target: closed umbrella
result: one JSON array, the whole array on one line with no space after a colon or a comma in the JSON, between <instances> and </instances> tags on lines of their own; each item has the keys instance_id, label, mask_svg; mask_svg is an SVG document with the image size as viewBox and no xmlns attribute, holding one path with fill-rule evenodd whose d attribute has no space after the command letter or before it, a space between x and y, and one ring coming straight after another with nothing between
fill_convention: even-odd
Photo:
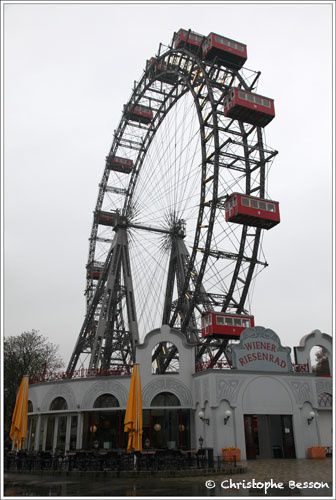
<instances>
[{"instance_id":1,"label":"closed umbrella","mask_svg":"<svg viewBox=\"0 0 336 500\"><path fill-rule=\"evenodd\" d=\"M142 415L142 395L140 373L139 368L139 364L135 363L133 366L129 393L124 422L124 432L128 432L128 440L127 451L142 451L143 416Z\"/></svg>"},{"instance_id":2,"label":"closed umbrella","mask_svg":"<svg viewBox=\"0 0 336 500\"><path fill-rule=\"evenodd\" d=\"M24 375L22 379L16 399L14 411L12 416L12 420L10 432L10 439L12 440L14 449L21 449L24 441L26 439L28 427L28 388L29 380L28 375Z\"/></svg>"}]
</instances>

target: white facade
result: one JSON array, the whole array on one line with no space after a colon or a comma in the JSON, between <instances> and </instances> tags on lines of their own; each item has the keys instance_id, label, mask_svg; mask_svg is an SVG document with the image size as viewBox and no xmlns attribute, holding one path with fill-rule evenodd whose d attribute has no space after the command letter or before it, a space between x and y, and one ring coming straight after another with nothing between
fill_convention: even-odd
<instances>
[{"instance_id":1,"label":"white facade","mask_svg":"<svg viewBox=\"0 0 336 500\"><path fill-rule=\"evenodd\" d=\"M180 403L178 407L164 407L162 411L178 412L186 421L184 432L188 432L189 438L183 442L192 448L198 448L199 437L203 438L203 447L213 448L215 455L221 455L221 448L234 447L241 449L241 459L247 458L248 438L247 425L258 425L258 430L253 430L253 436L258 435L257 455L265 458L274 456L274 449L281 449L282 455L291 437L295 440L295 458L305 458L309 446L332 446L332 379L308 373L214 369L195 373L195 348L188 344L181 333L164 325L161 329L153 330L146 335L144 342L137 347L136 360L140 364L144 413L151 411L155 416L155 409L151 404L156 395L163 393L170 393L176 396ZM29 415L34 421L27 444L30 449L46 449L48 418L53 417L52 440L52 449L56 450L58 443L58 426L62 424L65 438L62 443L66 450L83 448L86 442L85 437L89 424L88 415L95 415L94 403L100 395L111 394L118 400L119 406L108 409L110 416L126 408L130 376L91 377L34 384L30 386L29 395L33 410ZM179 354L179 372L160 375L152 373L151 355L156 345L166 341L176 344ZM304 338L295 350L297 363L309 363L311 346L316 345L324 347L328 351L330 369L332 365L331 337L316 330ZM67 410L50 411L51 402L60 397L66 401ZM204 413L203 419L198 418L200 410Z\"/></svg>"}]
</instances>

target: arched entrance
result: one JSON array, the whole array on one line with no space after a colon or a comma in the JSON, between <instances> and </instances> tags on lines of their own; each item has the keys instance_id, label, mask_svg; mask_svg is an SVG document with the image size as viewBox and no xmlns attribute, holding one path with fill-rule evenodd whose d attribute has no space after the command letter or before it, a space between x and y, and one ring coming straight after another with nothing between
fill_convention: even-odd
<instances>
[{"instance_id":1,"label":"arched entrance","mask_svg":"<svg viewBox=\"0 0 336 500\"><path fill-rule=\"evenodd\" d=\"M149 410L144 410L143 438L144 448L167 449L190 449L190 410L181 408L181 403L178 397L174 394L170 392L161 392L152 399Z\"/></svg>"},{"instance_id":2,"label":"arched entrance","mask_svg":"<svg viewBox=\"0 0 336 500\"><path fill-rule=\"evenodd\" d=\"M104 393L97 397L93 404L93 410L85 413L84 418L83 448L88 449L124 449L127 444L127 436L124 432L124 419L125 411L120 409L120 404L118 399L112 393Z\"/></svg>"},{"instance_id":3,"label":"arched entrance","mask_svg":"<svg viewBox=\"0 0 336 500\"><path fill-rule=\"evenodd\" d=\"M292 416L293 414L293 408L290 394L283 384L276 377L257 377L249 381L243 393L242 400L242 405L244 417L244 427L246 454L246 459L265 458L296 458Z\"/></svg>"}]
</instances>

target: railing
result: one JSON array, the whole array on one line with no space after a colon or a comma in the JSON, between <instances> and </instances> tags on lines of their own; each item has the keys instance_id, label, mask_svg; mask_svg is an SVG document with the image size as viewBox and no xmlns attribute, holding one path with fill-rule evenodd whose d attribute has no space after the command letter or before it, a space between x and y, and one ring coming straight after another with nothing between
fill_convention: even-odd
<instances>
[{"instance_id":1,"label":"railing","mask_svg":"<svg viewBox=\"0 0 336 500\"><path fill-rule=\"evenodd\" d=\"M74 371L71 376L71 373L66 371L54 372L48 372L37 375L30 379L30 384L34 384L44 382L50 382L67 379L77 379L112 376L121 376L130 375L130 366L126 365L117 365L108 369L96 369L84 368ZM215 365L211 367L211 360L204 362L198 362L195 366L196 373L205 371L209 369L222 370L228 370L232 368L227 361L217 361ZM294 373L309 373L309 368L308 364L292 364Z\"/></svg>"},{"instance_id":2,"label":"railing","mask_svg":"<svg viewBox=\"0 0 336 500\"><path fill-rule=\"evenodd\" d=\"M309 373L309 365L307 364L292 364L293 368L293 371L297 373Z\"/></svg>"},{"instance_id":3,"label":"railing","mask_svg":"<svg viewBox=\"0 0 336 500\"><path fill-rule=\"evenodd\" d=\"M222 361L217 361L214 366L211 366L211 360L204 362L198 362L195 366L195 371L197 372L201 372L205 371L209 369L227 370L232 368L228 362L226 361L220 360ZM304 374L309 373L309 365L307 364L292 364L293 370L296 373L301 374L299 373Z\"/></svg>"},{"instance_id":4,"label":"railing","mask_svg":"<svg viewBox=\"0 0 336 500\"><path fill-rule=\"evenodd\" d=\"M11 451L4 454L4 470L8 472L13 471L21 472L28 471L62 471L66 472L73 471L115 471L119 473L123 471L135 472L144 471L173 471L207 469L213 471L219 471L237 467L236 459L225 461L220 457L210 457L202 450L153 450L134 454L123 451L88 451L84 450L62 454L53 454L49 452L29 452L23 451L15 452Z\"/></svg>"},{"instance_id":5,"label":"railing","mask_svg":"<svg viewBox=\"0 0 336 500\"><path fill-rule=\"evenodd\" d=\"M195 372L200 372L205 371L209 369L219 369L217 370L231 369L231 368L230 364L226 361L222 360L216 362L214 366L211 366L211 360L208 361L196 363L195 368Z\"/></svg>"},{"instance_id":6,"label":"railing","mask_svg":"<svg viewBox=\"0 0 336 500\"><path fill-rule=\"evenodd\" d=\"M130 366L126 365L117 365L108 369L98 369L88 368L76 370L72 373L66 371L41 373L41 374L31 377L30 382L28 383L32 384L44 382L49 382L66 379L78 379L96 377L117 376L121 376L130 375Z\"/></svg>"}]
</instances>

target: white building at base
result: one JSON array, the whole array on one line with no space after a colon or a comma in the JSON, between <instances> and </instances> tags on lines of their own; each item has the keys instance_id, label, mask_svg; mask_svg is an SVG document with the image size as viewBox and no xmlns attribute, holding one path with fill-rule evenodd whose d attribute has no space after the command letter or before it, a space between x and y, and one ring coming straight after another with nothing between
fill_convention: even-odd
<instances>
[{"instance_id":1,"label":"white building at base","mask_svg":"<svg viewBox=\"0 0 336 500\"><path fill-rule=\"evenodd\" d=\"M311 370L310 351L315 346L322 347L328 358L330 373L332 373L332 338L317 330L305 336L294 350L295 366L291 361L289 348L282 347L278 336L271 330L260 327L246 329L240 337L240 343L231 348L232 369L213 369L195 370L195 347L189 344L180 332L165 325L148 333L143 342L137 346L136 360L140 365L143 401L143 442L150 448L175 448L188 449L199 448L201 441L203 448L213 448L215 455L220 455L222 448L240 448L241 458L306 458L308 448L314 446L332 447L332 376L318 376ZM90 448L125 449L127 436L123 431L123 422L131 376L117 372L112 375L97 376L97 372L82 370L71 379L65 377L31 384L29 391L29 433L26 444L29 450L71 451ZM179 354L179 366L175 372L156 374L152 364L152 353L161 341L175 344Z\"/></svg>"}]
</instances>

